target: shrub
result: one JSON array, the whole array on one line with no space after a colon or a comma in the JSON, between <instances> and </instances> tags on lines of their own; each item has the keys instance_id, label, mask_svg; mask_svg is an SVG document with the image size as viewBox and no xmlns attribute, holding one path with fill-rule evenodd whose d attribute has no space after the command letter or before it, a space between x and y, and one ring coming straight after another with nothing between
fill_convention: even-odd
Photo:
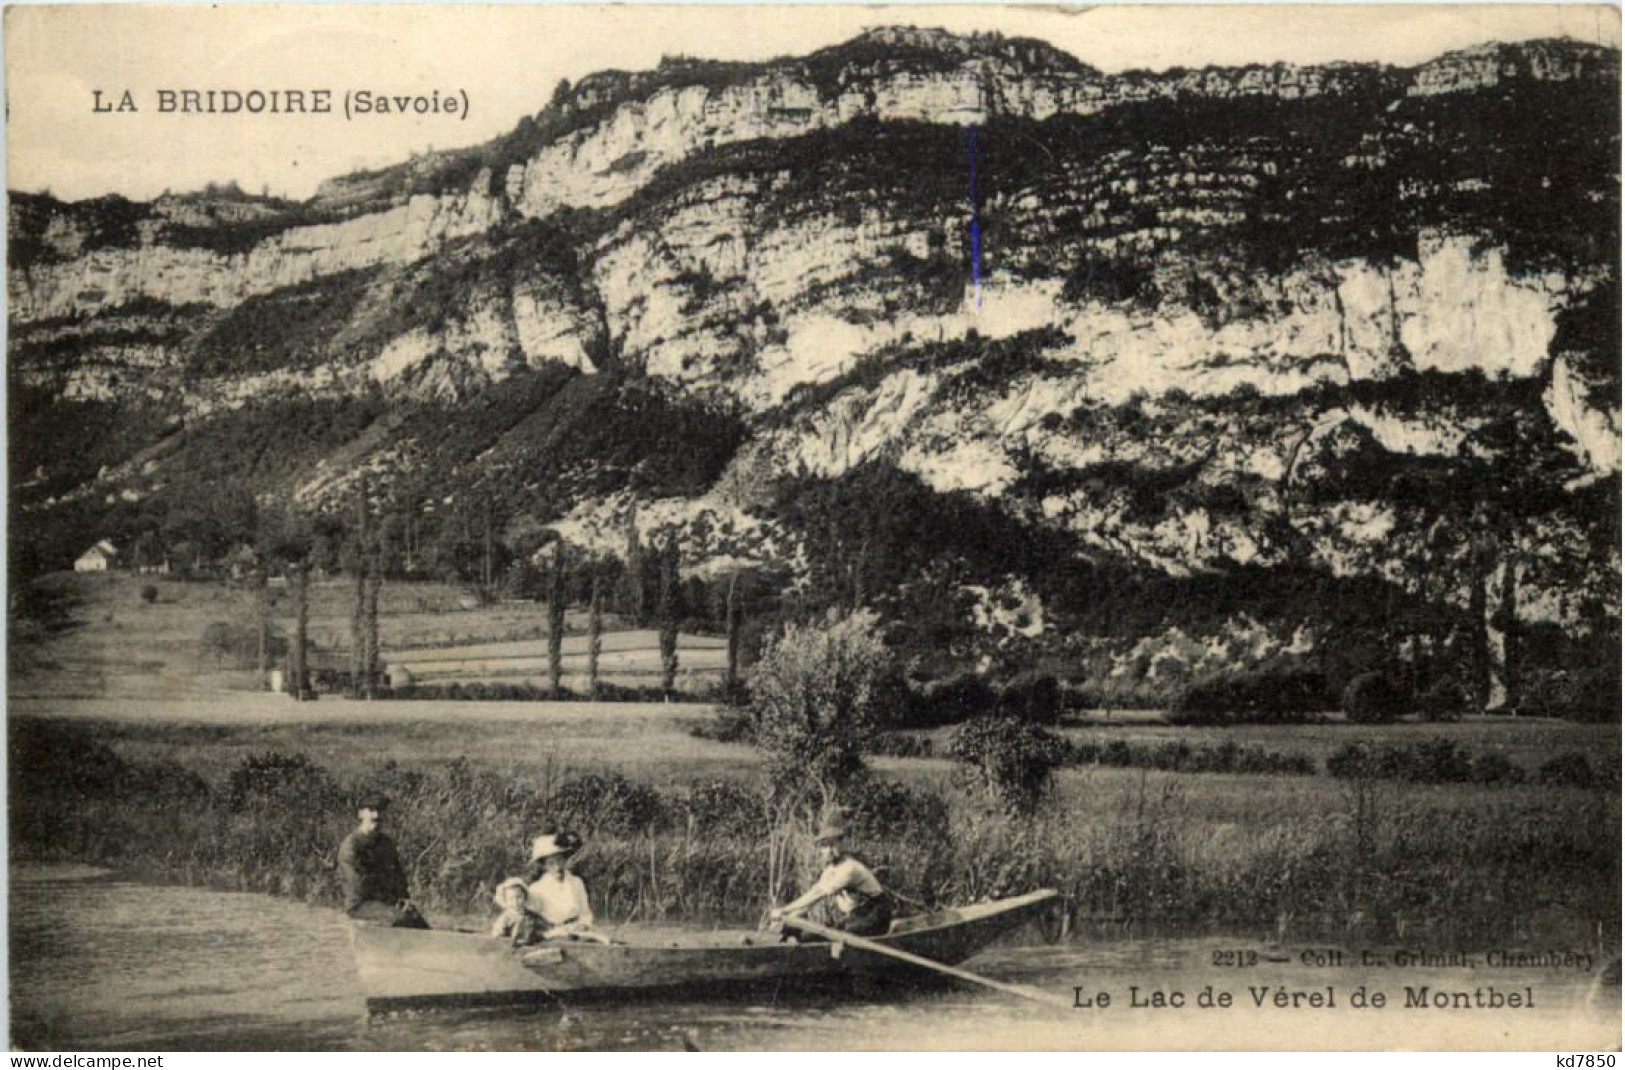
<instances>
[{"instance_id":1,"label":"shrub","mask_svg":"<svg viewBox=\"0 0 1625 1070\"><path fill-rule=\"evenodd\" d=\"M878 635L878 618L867 610L844 615L832 613L821 623L789 626L766 646L750 673L751 709L755 719L757 744L766 754L775 790L790 791L815 783L827 792L840 786L862 768L860 749L875 732L878 719L877 686L889 669L889 656Z\"/></svg>"},{"instance_id":2,"label":"shrub","mask_svg":"<svg viewBox=\"0 0 1625 1070\"><path fill-rule=\"evenodd\" d=\"M982 676L971 673L963 673L941 680L927 682L921 689L916 706L916 715L912 720L914 724L923 726L960 723L972 719L991 715L995 709L996 701L992 688Z\"/></svg>"},{"instance_id":3,"label":"shrub","mask_svg":"<svg viewBox=\"0 0 1625 1070\"><path fill-rule=\"evenodd\" d=\"M1531 711L1544 715L1591 723L1618 723L1621 706L1621 680L1617 660L1613 664L1580 669L1535 671L1529 674L1521 689L1521 697Z\"/></svg>"},{"instance_id":4,"label":"shrub","mask_svg":"<svg viewBox=\"0 0 1625 1070\"><path fill-rule=\"evenodd\" d=\"M1341 705L1349 720L1354 723L1369 724L1392 722L1406 711L1407 697L1402 688L1395 684L1386 673L1373 671L1360 674L1351 679L1343 691Z\"/></svg>"},{"instance_id":5,"label":"shrub","mask_svg":"<svg viewBox=\"0 0 1625 1070\"><path fill-rule=\"evenodd\" d=\"M1012 813L1025 814L1033 811L1051 784L1053 769L1066 760L1068 752L1064 741L1045 728L1012 718L984 717L966 723L955 732L948 746L949 755L964 764L962 773L972 786Z\"/></svg>"},{"instance_id":6,"label":"shrub","mask_svg":"<svg viewBox=\"0 0 1625 1070\"><path fill-rule=\"evenodd\" d=\"M853 782L843 796L845 816L855 835L867 840L896 839L899 829L906 829L908 837L927 844L946 843L949 833L949 810L945 801L929 788L915 788L897 781L865 775Z\"/></svg>"},{"instance_id":7,"label":"shrub","mask_svg":"<svg viewBox=\"0 0 1625 1070\"><path fill-rule=\"evenodd\" d=\"M999 690L996 709L999 716L1009 716L1039 724L1054 724L1061 718L1061 692L1059 683L1054 676L1025 671L1005 683Z\"/></svg>"},{"instance_id":8,"label":"shrub","mask_svg":"<svg viewBox=\"0 0 1625 1070\"><path fill-rule=\"evenodd\" d=\"M693 835L716 836L749 841L760 839L766 835L768 827L766 800L759 794L736 780L716 779L692 784L676 803L677 810Z\"/></svg>"},{"instance_id":9,"label":"shrub","mask_svg":"<svg viewBox=\"0 0 1625 1070\"><path fill-rule=\"evenodd\" d=\"M1523 769L1502 754L1490 752L1477 756L1471 763L1470 780L1476 784L1513 786L1523 783L1525 776Z\"/></svg>"},{"instance_id":10,"label":"shrub","mask_svg":"<svg viewBox=\"0 0 1625 1070\"><path fill-rule=\"evenodd\" d=\"M1594 786L1596 780L1590 763L1586 756L1577 752L1566 752L1547 761L1540 766L1535 775L1535 782L1543 786L1560 787L1587 788Z\"/></svg>"},{"instance_id":11,"label":"shrub","mask_svg":"<svg viewBox=\"0 0 1625 1070\"><path fill-rule=\"evenodd\" d=\"M273 751L247 755L229 774L226 790L228 804L233 813L256 807L325 810L337 807L339 791L329 775L301 753L291 755Z\"/></svg>"},{"instance_id":12,"label":"shrub","mask_svg":"<svg viewBox=\"0 0 1625 1070\"><path fill-rule=\"evenodd\" d=\"M1468 707L1467 695L1459 684L1449 679L1439 679L1417 697L1416 704L1417 711L1424 720L1439 722L1459 720Z\"/></svg>"},{"instance_id":13,"label":"shrub","mask_svg":"<svg viewBox=\"0 0 1625 1070\"><path fill-rule=\"evenodd\" d=\"M603 833L620 834L654 832L667 825L667 803L655 789L636 782L617 772L585 774L568 780L561 784L549 802L554 816L561 825L586 833Z\"/></svg>"},{"instance_id":14,"label":"shrub","mask_svg":"<svg viewBox=\"0 0 1625 1070\"><path fill-rule=\"evenodd\" d=\"M1176 724L1203 725L1311 723L1319 719L1317 711L1326 706L1326 682L1319 672L1302 669L1280 669L1209 678L1195 683L1180 694L1168 716L1169 721Z\"/></svg>"},{"instance_id":15,"label":"shrub","mask_svg":"<svg viewBox=\"0 0 1625 1070\"><path fill-rule=\"evenodd\" d=\"M1217 745L1205 746L1181 740L1147 746L1136 746L1121 740L1114 740L1103 746L1094 742L1078 742L1069 748L1065 764L1076 765L1094 764L1127 768L1146 768L1176 772L1204 772L1282 775L1315 775L1317 768L1314 760L1307 755L1278 752L1226 741Z\"/></svg>"},{"instance_id":16,"label":"shrub","mask_svg":"<svg viewBox=\"0 0 1625 1070\"><path fill-rule=\"evenodd\" d=\"M865 747L866 753L878 756L913 758L927 758L932 756L933 750L932 740L926 737L897 732L887 732L875 736Z\"/></svg>"},{"instance_id":17,"label":"shrub","mask_svg":"<svg viewBox=\"0 0 1625 1070\"><path fill-rule=\"evenodd\" d=\"M1326 760L1326 770L1330 776L1347 779L1387 779L1429 784L1466 783L1500 786L1514 786L1525 782L1524 771L1503 755L1491 752L1470 758L1458 744L1441 737L1407 744L1372 747L1364 744L1346 744ZM1552 769L1550 783L1564 783L1573 778L1580 782L1568 786L1588 786L1591 771L1568 766Z\"/></svg>"},{"instance_id":18,"label":"shrub","mask_svg":"<svg viewBox=\"0 0 1625 1070\"><path fill-rule=\"evenodd\" d=\"M148 604L152 604L156 602L159 594L157 587L151 584L141 586L140 593L141 602Z\"/></svg>"},{"instance_id":19,"label":"shrub","mask_svg":"<svg viewBox=\"0 0 1625 1070\"><path fill-rule=\"evenodd\" d=\"M755 725L749 714L736 709L721 708L714 718L689 725L688 734L697 738L726 743L753 743L755 739Z\"/></svg>"},{"instance_id":20,"label":"shrub","mask_svg":"<svg viewBox=\"0 0 1625 1070\"><path fill-rule=\"evenodd\" d=\"M239 669L252 665L257 657L259 637L256 629L226 621L213 621L205 627L201 640L204 652L212 657L217 664Z\"/></svg>"}]
</instances>

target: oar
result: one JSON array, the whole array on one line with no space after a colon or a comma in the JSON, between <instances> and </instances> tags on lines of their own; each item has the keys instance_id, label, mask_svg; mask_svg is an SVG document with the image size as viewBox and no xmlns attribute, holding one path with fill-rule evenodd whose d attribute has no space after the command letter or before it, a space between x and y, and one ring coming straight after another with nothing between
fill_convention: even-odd
<instances>
[{"instance_id":1,"label":"oar","mask_svg":"<svg viewBox=\"0 0 1625 1070\"><path fill-rule=\"evenodd\" d=\"M1029 987L994 980L887 945L812 922L800 917L787 915L783 917L783 924L870 952L886 956L961 980L1038 1002L1071 1009L1072 1003L1064 998Z\"/></svg>"}]
</instances>

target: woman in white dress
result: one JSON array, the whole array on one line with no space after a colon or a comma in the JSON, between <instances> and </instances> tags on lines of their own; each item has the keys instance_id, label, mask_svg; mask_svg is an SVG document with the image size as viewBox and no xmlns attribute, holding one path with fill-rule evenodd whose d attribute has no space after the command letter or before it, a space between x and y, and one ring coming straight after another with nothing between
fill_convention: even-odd
<instances>
[{"instance_id":1,"label":"woman in white dress","mask_svg":"<svg viewBox=\"0 0 1625 1070\"><path fill-rule=\"evenodd\" d=\"M583 845L578 834L566 831L538 836L532 843L530 874L531 882L527 889L527 907L542 918L547 926L540 935L545 939L587 939L608 943L607 939L593 931L594 918L585 884L581 878L570 870L570 861Z\"/></svg>"}]
</instances>

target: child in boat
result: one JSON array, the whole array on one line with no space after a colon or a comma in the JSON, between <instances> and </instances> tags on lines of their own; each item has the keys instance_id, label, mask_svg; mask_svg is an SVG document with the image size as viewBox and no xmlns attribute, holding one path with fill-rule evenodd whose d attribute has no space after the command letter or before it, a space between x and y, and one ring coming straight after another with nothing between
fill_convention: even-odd
<instances>
[{"instance_id":1,"label":"child in boat","mask_svg":"<svg viewBox=\"0 0 1625 1070\"><path fill-rule=\"evenodd\" d=\"M533 841L528 900L532 908L543 920L542 939L582 939L608 943L607 938L593 932L594 917L585 885L581 878L570 870L570 861L583 845L577 833L565 832L543 834Z\"/></svg>"},{"instance_id":2,"label":"child in boat","mask_svg":"<svg viewBox=\"0 0 1625 1070\"><path fill-rule=\"evenodd\" d=\"M493 923L491 935L498 938L507 937L515 947L537 942L546 926L541 916L527 909L528 890L524 878L514 877L506 880L497 886L493 898L501 913Z\"/></svg>"},{"instance_id":3,"label":"child in boat","mask_svg":"<svg viewBox=\"0 0 1625 1070\"><path fill-rule=\"evenodd\" d=\"M866 865L845 850L846 829L837 822L830 822L821 828L815 840L824 869L818 880L804 895L782 908L776 908L770 914L771 920L780 921L787 915L799 915L823 899L832 898L839 918L833 927L858 936L884 935L889 930L894 910L891 897Z\"/></svg>"}]
</instances>

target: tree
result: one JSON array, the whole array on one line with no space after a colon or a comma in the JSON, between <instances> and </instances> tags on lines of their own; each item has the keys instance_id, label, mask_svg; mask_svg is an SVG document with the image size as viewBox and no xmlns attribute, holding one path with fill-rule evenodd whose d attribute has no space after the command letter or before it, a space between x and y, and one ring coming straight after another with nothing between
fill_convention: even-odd
<instances>
[{"instance_id":1,"label":"tree","mask_svg":"<svg viewBox=\"0 0 1625 1070\"><path fill-rule=\"evenodd\" d=\"M602 624L600 578L595 574L592 580L588 626L587 661L588 692L595 699L599 693L599 661L602 648Z\"/></svg>"},{"instance_id":2,"label":"tree","mask_svg":"<svg viewBox=\"0 0 1625 1070\"><path fill-rule=\"evenodd\" d=\"M363 680L366 668L366 639L365 628L367 573L368 569L369 514L365 482L361 481L356 486L356 525L345 555L354 580L351 620L351 675L350 698L361 698L364 689Z\"/></svg>"},{"instance_id":3,"label":"tree","mask_svg":"<svg viewBox=\"0 0 1625 1070\"><path fill-rule=\"evenodd\" d=\"M660 560L660 631L659 640L662 675L662 690L669 697L674 690L678 664L678 629L681 601L679 586L678 551L674 535L668 535Z\"/></svg>"},{"instance_id":4,"label":"tree","mask_svg":"<svg viewBox=\"0 0 1625 1070\"><path fill-rule=\"evenodd\" d=\"M743 616L740 605L739 576L736 572L730 579L727 591L725 615L727 642L727 662L725 682L725 689L730 701L737 694L740 682L740 664L742 641L742 626Z\"/></svg>"},{"instance_id":5,"label":"tree","mask_svg":"<svg viewBox=\"0 0 1625 1070\"><path fill-rule=\"evenodd\" d=\"M271 639L271 606L268 571L262 557L255 570L254 580L257 608L257 624L256 686L260 690L267 689L269 678L269 666Z\"/></svg>"},{"instance_id":6,"label":"tree","mask_svg":"<svg viewBox=\"0 0 1625 1070\"><path fill-rule=\"evenodd\" d=\"M644 573L644 554L639 535L635 503L630 510L627 522L627 537L625 554L626 566L623 583L622 609L635 625L643 625L646 621Z\"/></svg>"},{"instance_id":7,"label":"tree","mask_svg":"<svg viewBox=\"0 0 1625 1070\"><path fill-rule=\"evenodd\" d=\"M295 619L295 630L290 665L289 691L296 699L301 700L311 697L308 682L306 655L308 637L308 587L309 567L303 560L293 564L291 569Z\"/></svg>"},{"instance_id":8,"label":"tree","mask_svg":"<svg viewBox=\"0 0 1625 1070\"><path fill-rule=\"evenodd\" d=\"M832 609L822 621L789 625L774 639L769 641L749 674L750 710L756 725L756 741L767 757L774 793L782 799L815 798L824 808L838 803L841 790L862 767L861 750L879 724L878 696L891 659L877 632L878 617L869 609L843 613Z\"/></svg>"},{"instance_id":9,"label":"tree","mask_svg":"<svg viewBox=\"0 0 1625 1070\"><path fill-rule=\"evenodd\" d=\"M228 621L218 620L210 622L205 628L201 640L205 652L211 655L217 667L226 664L236 669L243 661L252 637L246 636L237 625Z\"/></svg>"},{"instance_id":10,"label":"tree","mask_svg":"<svg viewBox=\"0 0 1625 1070\"><path fill-rule=\"evenodd\" d=\"M364 588L363 607L362 695L368 700L376 698L379 670L379 641L378 608L383 580L382 571L377 556L372 556Z\"/></svg>"},{"instance_id":11,"label":"tree","mask_svg":"<svg viewBox=\"0 0 1625 1070\"><path fill-rule=\"evenodd\" d=\"M755 743L767 758L772 816L768 839L768 898L773 899L811 843L811 831L823 815L835 812L864 770L861 750L878 728L880 683L892 670L891 659L877 632L878 617L868 609L843 614L833 608L822 621L788 624L777 638L768 642L749 675Z\"/></svg>"},{"instance_id":12,"label":"tree","mask_svg":"<svg viewBox=\"0 0 1625 1070\"><path fill-rule=\"evenodd\" d=\"M562 644L565 627L565 613L567 597L568 575L567 549L562 540L557 543L549 573L548 608L548 660L550 689L555 698L560 694L562 681Z\"/></svg>"}]
</instances>

